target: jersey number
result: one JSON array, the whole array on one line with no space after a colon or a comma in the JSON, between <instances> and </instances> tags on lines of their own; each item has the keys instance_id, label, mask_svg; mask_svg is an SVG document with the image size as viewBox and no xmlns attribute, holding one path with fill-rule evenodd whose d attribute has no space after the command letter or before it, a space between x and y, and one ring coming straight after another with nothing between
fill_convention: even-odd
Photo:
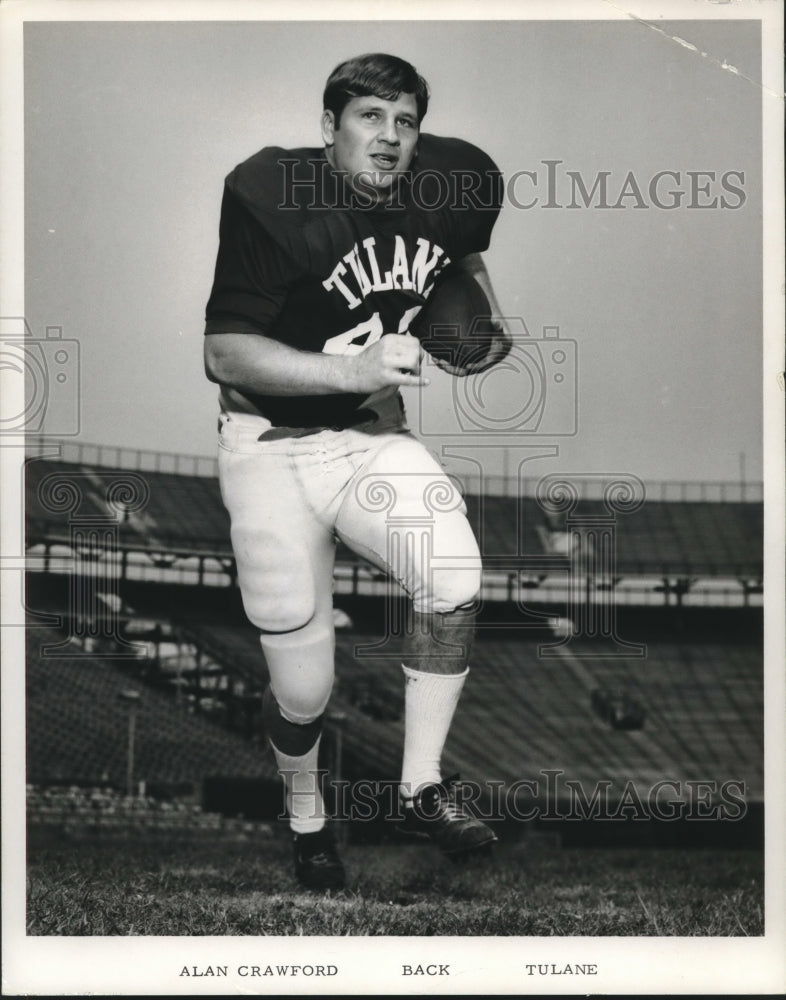
<instances>
[{"instance_id":1,"label":"jersey number","mask_svg":"<svg viewBox=\"0 0 786 1000\"><path fill-rule=\"evenodd\" d=\"M383 326L379 313L375 312L371 318L346 331L331 338L324 345L322 353L334 355L356 355L380 339L384 332ZM406 333L412 320L420 311L422 306L418 305L406 310L401 319L396 332L400 334Z\"/></svg>"}]
</instances>

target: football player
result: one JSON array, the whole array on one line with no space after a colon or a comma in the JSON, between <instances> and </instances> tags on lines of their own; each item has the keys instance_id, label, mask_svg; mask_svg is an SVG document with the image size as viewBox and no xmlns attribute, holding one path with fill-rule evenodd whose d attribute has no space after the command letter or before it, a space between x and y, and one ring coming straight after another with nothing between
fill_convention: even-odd
<instances>
[{"instance_id":1,"label":"football player","mask_svg":"<svg viewBox=\"0 0 786 1000\"><path fill-rule=\"evenodd\" d=\"M474 604L480 585L480 556L462 500L432 454L408 432L399 387L429 385L421 370L423 347L409 329L443 277L463 275L484 292L491 311L499 313L482 258L500 208L499 173L488 156L468 142L421 133L430 95L425 81L407 61L389 55L372 53L339 64L326 83L321 124L323 148L265 148L231 171L225 182L214 283L206 311L205 364L208 377L220 386L219 473L245 611L259 632L270 681L263 703L263 723L285 785L294 845L296 878L307 889L342 888L346 876L324 810L316 774L323 717L335 678L332 582L336 538L395 578L411 600L412 624L402 665L405 688L405 735L400 786L405 832L428 836L447 854L456 858L487 849L496 835L461 806L454 785L441 779L440 757L468 670ZM473 362L462 365L456 356L440 360L454 375L484 368L506 354L510 335L498 323ZM388 551L388 517L395 507L395 517L413 525L427 523L431 541ZM435 488L456 502L429 504ZM384 503L373 484L387 486Z\"/></svg>"}]
</instances>

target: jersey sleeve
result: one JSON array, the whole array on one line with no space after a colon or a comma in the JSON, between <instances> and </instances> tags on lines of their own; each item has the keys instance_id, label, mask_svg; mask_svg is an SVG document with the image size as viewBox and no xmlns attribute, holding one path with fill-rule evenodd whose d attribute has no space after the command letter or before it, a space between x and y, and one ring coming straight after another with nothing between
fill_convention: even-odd
<instances>
[{"instance_id":1,"label":"jersey sleeve","mask_svg":"<svg viewBox=\"0 0 786 1000\"><path fill-rule=\"evenodd\" d=\"M205 334L224 333L267 333L283 308L288 292L297 279L297 269L261 224L227 186L222 201L218 252L212 289L206 308Z\"/></svg>"}]
</instances>

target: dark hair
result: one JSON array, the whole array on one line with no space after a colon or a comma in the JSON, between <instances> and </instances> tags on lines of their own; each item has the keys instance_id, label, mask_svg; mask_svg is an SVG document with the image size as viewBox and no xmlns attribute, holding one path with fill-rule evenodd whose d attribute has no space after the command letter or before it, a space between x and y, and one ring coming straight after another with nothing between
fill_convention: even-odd
<instances>
[{"instance_id":1,"label":"dark hair","mask_svg":"<svg viewBox=\"0 0 786 1000\"><path fill-rule=\"evenodd\" d=\"M426 114L429 98L428 84L411 64L400 58L382 53L375 53L355 57L342 63L333 70L327 81L323 98L323 107L333 112L335 120L335 127L339 127L341 112L352 97L373 96L386 100L395 101L401 93L415 94L419 123Z\"/></svg>"}]
</instances>

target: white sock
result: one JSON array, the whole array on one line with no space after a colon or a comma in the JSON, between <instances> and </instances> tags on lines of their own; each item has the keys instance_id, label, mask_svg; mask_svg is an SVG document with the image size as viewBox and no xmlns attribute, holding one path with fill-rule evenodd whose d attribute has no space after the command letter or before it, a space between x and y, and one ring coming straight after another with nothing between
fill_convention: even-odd
<instances>
[{"instance_id":1,"label":"white sock","mask_svg":"<svg viewBox=\"0 0 786 1000\"><path fill-rule=\"evenodd\" d=\"M418 671L402 665L405 677L405 733L400 792L405 800L410 799L426 784L437 783L441 780L440 763L442 753L465 680L469 672L469 667L461 674L446 675Z\"/></svg>"},{"instance_id":2,"label":"white sock","mask_svg":"<svg viewBox=\"0 0 786 1000\"><path fill-rule=\"evenodd\" d=\"M290 756L280 751L271 743L272 749L279 769L285 782L287 810L290 818L290 826L294 833L315 833L325 825L325 817L317 770L320 739L306 754L299 756Z\"/></svg>"}]
</instances>

